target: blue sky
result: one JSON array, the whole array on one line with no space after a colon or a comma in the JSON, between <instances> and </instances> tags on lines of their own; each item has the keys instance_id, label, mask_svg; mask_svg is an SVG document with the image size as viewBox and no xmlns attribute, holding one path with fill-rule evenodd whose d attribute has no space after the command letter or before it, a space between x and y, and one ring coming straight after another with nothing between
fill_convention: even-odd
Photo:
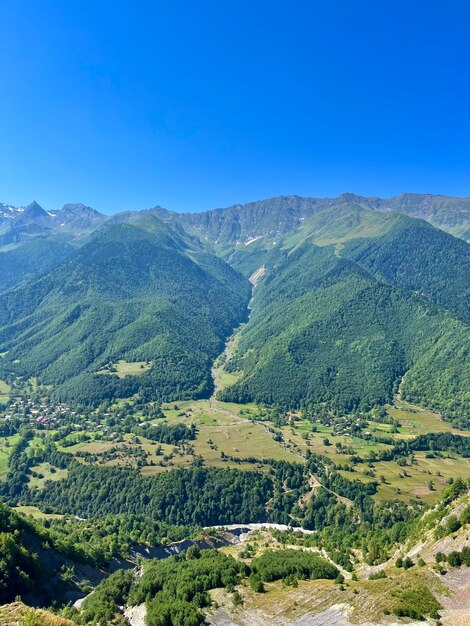
<instances>
[{"instance_id":1,"label":"blue sky","mask_svg":"<svg viewBox=\"0 0 470 626\"><path fill-rule=\"evenodd\" d=\"M283 194L332 197L347 190L366 195L388 196L408 191L470 196L470 6L467 0L399 0L211 1L83 0L0 0L0 201L20 205L35 199L49 210L78 200L105 212L144 208L159 204L175 210L201 210Z\"/></svg>"}]
</instances>

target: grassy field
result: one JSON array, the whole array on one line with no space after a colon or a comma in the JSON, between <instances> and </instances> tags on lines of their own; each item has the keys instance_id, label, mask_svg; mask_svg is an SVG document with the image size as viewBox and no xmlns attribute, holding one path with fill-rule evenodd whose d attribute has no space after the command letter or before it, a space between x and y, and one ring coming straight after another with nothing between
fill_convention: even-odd
<instances>
[{"instance_id":1,"label":"grassy field","mask_svg":"<svg viewBox=\"0 0 470 626\"><path fill-rule=\"evenodd\" d=\"M418 497L430 505L438 501L441 493L446 486L449 478L461 477L466 479L470 478L470 462L458 455L447 455L451 458L426 458L425 452L417 452L415 456L416 464L410 466L400 467L395 461L379 462L373 464L376 476L375 480L379 480L382 475L387 481L383 484L379 484L378 493L374 498L379 499L393 499L398 498L406 501ZM357 479L367 482L372 481L371 477L364 475L364 470L368 469L368 465L357 465L355 472L340 471L340 473L349 479ZM432 482L433 490L427 485Z\"/></svg>"},{"instance_id":2,"label":"grassy field","mask_svg":"<svg viewBox=\"0 0 470 626\"><path fill-rule=\"evenodd\" d=\"M15 435L10 437L4 437L0 438L0 480L4 480L7 474L8 470L8 460L14 445L17 443L19 436Z\"/></svg>"},{"instance_id":3,"label":"grassy field","mask_svg":"<svg viewBox=\"0 0 470 626\"><path fill-rule=\"evenodd\" d=\"M38 465L30 469L41 476L31 476L29 483L30 488L34 488L43 489L45 484L46 480L57 481L66 478L68 471L65 469L59 469L53 468L49 463L45 462Z\"/></svg>"},{"instance_id":4,"label":"grassy field","mask_svg":"<svg viewBox=\"0 0 470 626\"><path fill-rule=\"evenodd\" d=\"M116 375L120 378L124 378L127 376L139 376L144 374L151 368L152 364L151 362L142 361L132 362L128 362L124 360L120 360L117 362L112 364L112 369L104 369L99 371L98 374L112 375Z\"/></svg>"},{"instance_id":5,"label":"grassy field","mask_svg":"<svg viewBox=\"0 0 470 626\"><path fill-rule=\"evenodd\" d=\"M6 626L21 625L40 626L74 626L74 622L51 613L45 610L41 609L32 608L19 601L13 603L4 605L0 607L0 623Z\"/></svg>"},{"instance_id":6,"label":"grassy field","mask_svg":"<svg viewBox=\"0 0 470 626\"><path fill-rule=\"evenodd\" d=\"M307 451L328 457L338 465L349 464L351 453L367 459L371 453L390 448L392 444L378 443L363 437L339 435L330 427L300 419L295 413L290 424L279 429L274 428L264 407L253 404L240 405L212 400L180 401L162 404L166 422L173 423L197 424L197 439L178 446L159 444L130 434L123 437L120 442L113 440L101 440L102 432L87 431L87 435L97 439L58 449L76 455L79 451L97 455L90 461L102 465L136 466L143 458L140 450L145 452L142 474L153 475L173 469L189 467L197 457L202 457L205 465L215 467L232 467L243 470L266 469L262 464L243 462L244 458L253 457L262 461L272 459L303 463ZM403 468L394 461L356 464L354 472L342 471L343 475L351 479L380 482L376 499L401 499L406 501L418 497L431 504L437 501L449 478L460 476L470 479L470 464L457 455L446 455L450 458L426 458L425 453L416 453L416 463ZM391 424L369 421L368 430L373 435L389 436L391 441L413 437L428 432L460 432L431 412L403 402L387 408L388 414L400 423L399 432L393 433ZM6 475L8 450L0 445L0 477ZM41 488L47 478L52 478L50 471L45 473L44 479L32 479L31 484ZM272 430L281 434L281 441L274 441ZM221 458L222 453L227 457L239 458L240 462ZM43 445L39 439L30 445ZM338 444L348 449L343 454ZM88 462L78 455L78 461ZM61 474L55 474L57 480Z\"/></svg>"},{"instance_id":7,"label":"grassy field","mask_svg":"<svg viewBox=\"0 0 470 626\"><path fill-rule=\"evenodd\" d=\"M320 454L328 457L338 464L343 464L348 459L348 455L340 454L336 447L336 443L341 443L341 445L353 448L355 453L361 456L366 456L371 452L392 447L386 444L379 444L357 437L351 437L335 434L331 428L318 424L316 426L318 432L312 432L312 424L306 420L293 422L292 426L283 426L282 431L283 437L288 446L296 450L300 449L305 454L308 449L313 453ZM324 440L329 439L330 445L325 445Z\"/></svg>"},{"instance_id":8,"label":"grassy field","mask_svg":"<svg viewBox=\"0 0 470 626\"><path fill-rule=\"evenodd\" d=\"M219 387L221 389L234 384L241 376L241 372L230 373L222 369L219 373L218 379Z\"/></svg>"},{"instance_id":9,"label":"grassy field","mask_svg":"<svg viewBox=\"0 0 470 626\"><path fill-rule=\"evenodd\" d=\"M410 438L430 432L450 432L470 436L470 431L461 431L455 428L449 423L442 420L439 415L411 404L402 401L396 403L396 407L388 407L387 412L392 418L396 420L402 425L399 429L399 438Z\"/></svg>"},{"instance_id":10,"label":"grassy field","mask_svg":"<svg viewBox=\"0 0 470 626\"><path fill-rule=\"evenodd\" d=\"M192 463L194 459L193 455L185 454L185 449L176 447L168 444L157 444L143 437L139 437L140 445L147 454L147 461L148 465L144 466L140 472L144 475L154 475L173 468L182 468L187 467ZM157 449L161 452L157 455L156 453Z\"/></svg>"},{"instance_id":11,"label":"grassy field","mask_svg":"<svg viewBox=\"0 0 470 626\"><path fill-rule=\"evenodd\" d=\"M136 465L137 455L128 450L142 449L146 454L146 464L141 470L144 475L152 475L177 467L187 467L200 455L207 466L222 467L235 467L239 469L254 470L255 464L221 459L221 453L237 458L256 457L261 461L270 459L303 462L302 454L287 449L273 439L272 435L263 423L255 423L233 412L232 408L236 406L237 411L249 415L258 415L258 409L254 406L240 406L223 403L212 404L208 399L199 401L182 401L164 404L163 408L166 421L171 424L183 422L189 425L194 423L197 427L197 436L196 440L177 446L156 443L142 437L137 438L131 434L123 436L124 441L102 440L102 433L87 432L93 440L77 443L70 446L59 446L59 450L75 455L81 463L87 461L77 453L88 453L97 456L92 461L104 465ZM159 423L163 420L159 419L154 422ZM94 436L100 438L93 441Z\"/></svg>"},{"instance_id":12,"label":"grassy field","mask_svg":"<svg viewBox=\"0 0 470 626\"><path fill-rule=\"evenodd\" d=\"M81 457L76 455L79 451L98 456L97 462L102 465L109 466L136 466L136 456L129 454L128 449L136 450L143 449L147 455L147 465L142 468L142 475L153 475L172 468L188 466L194 459L192 455L183 454L176 446L165 444L158 444L143 437L136 438L133 434L123 435L124 442L98 440L82 442L67 447L59 446L58 449L74 455L79 462L87 462ZM110 453L114 450L118 451L117 456L113 454L116 458L111 458Z\"/></svg>"},{"instance_id":13,"label":"grassy field","mask_svg":"<svg viewBox=\"0 0 470 626\"><path fill-rule=\"evenodd\" d=\"M196 454L203 456L207 465L216 466L233 466L231 462L225 462L220 459L221 452L228 456L240 457L256 457L261 460L268 459L285 460L293 462L302 462L302 457L287 450L281 445L273 440L272 436L262 424L252 422L237 415L243 408L247 409L246 405L233 405L226 403L217 403L216 408L212 407L209 400L177 402L178 409L174 409L172 404L164 405L164 413L171 424L183 419L189 423L195 423L198 428L198 434L194 446ZM236 464L239 469L253 469L253 464ZM231 413L234 406L238 409L238 413ZM178 417L180 413L185 413L186 417Z\"/></svg>"},{"instance_id":14,"label":"grassy field","mask_svg":"<svg viewBox=\"0 0 470 626\"><path fill-rule=\"evenodd\" d=\"M330 458L336 464L345 466L351 463L350 455L357 455L366 460L373 453L390 448L394 440L406 439L430 432L453 432L468 436L470 432L458 431L434 413L400 401L386 408L388 415L399 423L398 432L392 432L393 425L370 420L366 427L370 434L389 437L391 444L374 442L367 436L349 436L336 433L332 427L300 418L300 413L291 413L289 425L278 428L269 420L270 411L260 405L224 403L213 398L209 400L178 401L162 405L165 420L169 423L195 424L197 428L197 439L177 445L160 444L131 434L118 437L110 434L107 440L103 438L103 430L78 430L69 436L72 441L84 434L90 439L70 446L59 446L59 450L72 454L82 463L91 462L99 465L140 467L143 475L154 475L171 469L188 467L198 458L202 458L205 465L215 467L232 467L243 470L267 469L261 462L271 459L303 464L308 451ZM400 498L406 501L418 497L431 504L436 501L450 477L470 478L470 464L457 455L430 459L423 453L416 453L416 463L403 468L394 461L386 462L358 463L353 471L340 470L347 478L365 481L376 480L379 484L378 499ZM30 486L42 488L47 479L58 480L64 475L59 471L53 473L46 463L33 469L38 473L43 474L43 478L31 477ZM147 368L152 365L144 362L130 363L121 360L116 365L120 376L142 373L141 365ZM6 442L0 440L0 479L5 477L10 450ZM228 384L237 377L218 367L219 385ZM38 437L31 441L30 446L43 446L43 441ZM249 457L256 459L261 463L242 461ZM84 458L78 453L89 453L93 458ZM13 446L15 439L10 437L9 445Z\"/></svg>"},{"instance_id":15,"label":"grassy field","mask_svg":"<svg viewBox=\"0 0 470 626\"><path fill-rule=\"evenodd\" d=\"M120 445L113 441L104 441L98 440L96 441L87 441L78 443L71 446L58 446L58 449L61 451L70 453L74 455L78 452L87 452L91 454L98 454L103 453L109 451L112 447Z\"/></svg>"},{"instance_id":16,"label":"grassy field","mask_svg":"<svg viewBox=\"0 0 470 626\"><path fill-rule=\"evenodd\" d=\"M48 514L44 513L38 508L34 506L18 506L13 508L15 511L31 516L36 519L55 519L64 517L63 515L57 514Z\"/></svg>"},{"instance_id":17,"label":"grassy field","mask_svg":"<svg viewBox=\"0 0 470 626\"><path fill-rule=\"evenodd\" d=\"M5 382L1 380L0 381L0 403L8 402L10 395L10 386Z\"/></svg>"}]
</instances>

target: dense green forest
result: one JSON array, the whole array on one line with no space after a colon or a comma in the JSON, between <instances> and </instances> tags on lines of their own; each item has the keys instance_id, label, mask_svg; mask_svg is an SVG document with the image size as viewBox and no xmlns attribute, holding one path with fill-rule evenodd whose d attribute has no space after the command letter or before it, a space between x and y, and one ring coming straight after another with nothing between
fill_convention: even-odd
<instances>
[{"instance_id":1,"label":"dense green forest","mask_svg":"<svg viewBox=\"0 0 470 626\"><path fill-rule=\"evenodd\" d=\"M262 521L266 519L265 504L273 494L272 479L257 472L239 472L233 470L206 468L196 468L188 470L177 470L152 477L141 476L136 470L82 466L77 464L70 468L66 480L49 483L44 490L33 495L33 502L48 506L57 511L72 512L80 517L124 513L149 515L170 524L199 525L225 524L249 520Z\"/></svg>"},{"instance_id":2,"label":"dense green forest","mask_svg":"<svg viewBox=\"0 0 470 626\"><path fill-rule=\"evenodd\" d=\"M250 323L243 329L235 356L225 367L231 371L242 370L243 376L237 383L220 394L221 399L238 402L252 401L279 404L286 407L301 406L309 402L322 402L341 411L350 411L390 401L401 377L407 372L402 392L413 401L429 405L457 419L470 416L468 398L470 329L420 297L376 280L356 264L348 260L338 258L331 247L320 248L306 242L293 251L276 259L268 275L255 290ZM439 344L446 349L434 360Z\"/></svg>"},{"instance_id":3,"label":"dense green forest","mask_svg":"<svg viewBox=\"0 0 470 626\"><path fill-rule=\"evenodd\" d=\"M186 470L176 470L151 477L142 476L138 470L116 467L83 466L70 455L58 451L50 444L32 454L28 449L29 436L25 435L17 443L11 455L6 483L0 486L0 494L10 503L35 504L50 511L75 515L86 518L105 518L110 515L133 515L137 531L142 518L152 518L160 524L198 526L269 521L319 530L340 530L339 545L349 536L352 545L362 540L372 525L380 529L384 549L393 541L391 531L395 525L408 522L424 505L418 501L411 508L404 503L395 502L392 509L371 497L377 492L377 481L364 482L343 478L330 458L309 454L305 465L274 460L266 471L249 471L196 467ZM447 434L419 438L399 445L384 453L383 460L409 456L413 450L438 450L445 445L464 454L465 438ZM47 481L42 489L30 489L28 483L32 466L47 460L52 466L68 469L67 477L57 481ZM304 505L300 504L309 490L309 478L312 472L318 476L323 486ZM110 557L113 548L105 543L96 547ZM353 508L346 506L340 498L346 498L355 504ZM161 532L158 527L150 530L150 537Z\"/></svg>"},{"instance_id":4,"label":"dense green forest","mask_svg":"<svg viewBox=\"0 0 470 626\"><path fill-rule=\"evenodd\" d=\"M373 211L355 196L348 194L334 202L292 197L250 205L252 213L240 207L186 217L159 210L117 217L83 245L79 231L74 232L75 253L69 242L56 238L57 250L51 251L51 237L32 239L3 255L17 255L17 270L28 276L28 260L36 249L41 259L37 272L57 264L53 270L0 296L0 377L8 382L16 376L37 376L40 383L52 385L55 399L96 407L102 400L137 395L144 401L207 397L213 389L210 367L233 328L246 319L250 291L248 283L229 263L248 275L262 266L266 274L254 291L250 320L243 330L235 357L226 366L231 371L242 370L240 381L223 392L222 399L243 402L251 400L292 408L314 402L347 412L389 402L400 384L403 398L434 409L461 426L468 425L470 382L469 362L470 260L469 245L425 222L403 215ZM22 277L4 277L11 286ZM141 371L131 370L134 363L142 363ZM115 366L124 362L124 374ZM61 255L71 255L60 264Z\"/></svg>"},{"instance_id":5,"label":"dense green forest","mask_svg":"<svg viewBox=\"0 0 470 626\"><path fill-rule=\"evenodd\" d=\"M198 249L188 249L188 242L155 221L157 225L152 232L133 226L123 225L110 227L45 276L25 286L4 294L0 299L0 351L8 353L0 360L1 376L5 379L16 375L37 376L40 381L55 386L55 394L58 399L93 405L107 398L126 397L138 392L150 399L171 399L209 395L212 385L210 370L212 361L222 349L225 338L245 315L249 294L248 282L221 260ZM99 373L106 365L122 359L131 362L147 362L150 366L140 374L121 377L111 372Z\"/></svg>"},{"instance_id":6,"label":"dense green forest","mask_svg":"<svg viewBox=\"0 0 470 626\"><path fill-rule=\"evenodd\" d=\"M333 579L337 577L339 573L338 569L327 561L315 554L289 549L286 549L273 552L266 552L261 556L253 560L251 565L253 572L259 576L262 581L268 582L294 576L294 577L304 579L314 579L318 578L329 579Z\"/></svg>"},{"instance_id":7,"label":"dense green forest","mask_svg":"<svg viewBox=\"0 0 470 626\"><path fill-rule=\"evenodd\" d=\"M42 570L38 556L28 545L27 534L34 534L34 527L26 520L16 515L7 507L0 503L0 604L12 600L13 593L20 594L32 589L33 585L43 583L46 575Z\"/></svg>"},{"instance_id":8,"label":"dense green forest","mask_svg":"<svg viewBox=\"0 0 470 626\"><path fill-rule=\"evenodd\" d=\"M46 239L38 238L26 242L20 246L0 251L0 265L1 269L0 278L0 292L7 290L16 286L21 282L39 275L44 272L57 265L68 256L73 253L74 249L70 244L60 239Z\"/></svg>"},{"instance_id":9,"label":"dense green forest","mask_svg":"<svg viewBox=\"0 0 470 626\"><path fill-rule=\"evenodd\" d=\"M14 600L15 596L22 595L44 602L61 599L76 586L72 572L74 568L79 569L81 565L99 569L91 569L95 576L101 577L113 559L123 566L131 567L131 563L121 561L132 555L132 549L153 547L199 535L201 528L188 526L174 526L155 520L148 516L115 515L87 521L68 516L64 518L36 520L16 512L0 502L0 604Z\"/></svg>"},{"instance_id":10,"label":"dense green forest","mask_svg":"<svg viewBox=\"0 0 470 626\"><path fill-rule=\"evenodd\" d=\"M423 221L401 217L392 229L377 237L355 239L344 244L341 250L341 256L352 259L376 277L410 291L419 293L437 305L447 309L466 322L470 322L470 246L463 241L457 239Z\"/></svg>"},{"instance_id":11,"label":"dense green forest","mask_svg":"<svg viewBox=\"0 0 470 626\"><path fill-rule=\"evenodd\" d=\"M224 588L233 595L234 603L242 601L235 587L248 577L252 587L262 593L264 581L272 581L284 578L288 583L301 579L335 579L339 573L335 566L319 556L299 550L268 551L253 561L251 566L215 550L200 551L196 548L190 548L180 554L164 560L152 560L144 565L141 577L134 581L130 572L118 571L102 582L86 600L78 620L82 624L111 621L118 612L118 606L127 603L133 606L147 603L146 625L151 626L196 626L205 622L200 609L213 605L208 592L213 589Z\"/></svg>"}]
</instances>

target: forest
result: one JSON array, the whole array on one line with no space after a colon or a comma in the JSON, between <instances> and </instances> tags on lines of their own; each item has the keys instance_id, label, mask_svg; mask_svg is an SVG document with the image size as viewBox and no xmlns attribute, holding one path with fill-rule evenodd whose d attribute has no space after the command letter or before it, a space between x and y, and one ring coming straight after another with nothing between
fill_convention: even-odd
<instances>
[{"instance_id":1,"label":"forest","mask_svg":"<svg viewBox=\"0 0 470 626\"><path fill-rule=\"evenodd\" d=\"M290 253L277 258L271 271L254 293L250 323L242 330L236 353L225 365L226 371L242 373L238 381L218 393L221 400L236 402L276 403L284 408L301 407L311 403L325 403L330 409L346 412L369 409L376 404L382 405L392 400L402 376L401 392L404 399L433 408L457 423L464 423L470 418L467 385L470 378L468 351L470 343L469 327L419 296L376 280L355 263L337 257L332 249L316 247L306 241Z\"/></svg>"},{"instance_id":2,"label":"forest","mask_svg":"<svg viewBox=\"0 0 470 626\"><path fill-rule=\"evenodd\" d=\"M59 400L95 406L105 399L130 396L139 391L144 399L169 400L210 395L212 384L210 373L211 362L222 350L225 338L244 317L250 293L248 281L224 262L196 246L194 251L181 237L155 220L152 230L126 225L114 226L101 233L51 271L35 281L0 295L0 351L7 353L0 360L0 378L10 380L18 376L36 376L40 382L54 385L54 396ZM152 366L141 374L121 377L112 373L100 373L103 367L121 359L131 362L149 362Z\"/></svg>"}]
</instances>

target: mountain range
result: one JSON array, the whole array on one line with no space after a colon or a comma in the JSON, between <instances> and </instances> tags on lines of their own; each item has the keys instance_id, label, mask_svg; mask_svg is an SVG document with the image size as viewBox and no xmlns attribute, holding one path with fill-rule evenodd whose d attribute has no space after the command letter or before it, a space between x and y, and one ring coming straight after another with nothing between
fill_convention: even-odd
<instances>
[{"instance_id":1,"label":"mountain range","mask_svg":"<svg viewBox=\"0 0 470 626\"><path fill-rule=\"evenodd\" d=\"M377 212L396 212L429 221L433 225L467 241L470 239L470 198L456 198L438 195L409 193L386 199L360 196L352 193L345 193L335 198L304 198L297 196L282 196L260 201L197 213L176 213L158 206L144 211L130 211L108 216L80 203L66 204L58 211L46 211L35 201L25 207L17 207L0 203L0 230L3 244L7 243L10 235L12 243L28 237L27 225L38 234L41 228L44 236L50 230L72 237L85 235L108 223L132 221L139 214L152 213L164 221L176 222L202 233L212 242L235 241L246 242L249 238L261 235L285 235L300 227L302 221L323 210L346 203Z\"/></svg>"},{"instance_id":2,"label":"mountain range","mask_svg":"<svg viewBox=\"0 0 470 626\"><path fill-rule=\"evenodd\" d=\"M237 375L235 383L223 391L223 400L276 403L289 408L322 403L344 412L388 402L394 393L439 411L460 423L470 418L470 198L407 194L386 200L345 194L334 199L287 196L198 213L175 213L160 207L106 216L83 204L67 204L58 212L46 212L35 202L23 208L0 205L0 379L37 376L39 381L52 386L61 400L95 404L105 399L134 395L161 400L209 396L212 392L211 365L234 329L243 322L235 351L225 368ZM140 363L142 371L120 376L116 363Z\"/></svg>"}]
</instances>

